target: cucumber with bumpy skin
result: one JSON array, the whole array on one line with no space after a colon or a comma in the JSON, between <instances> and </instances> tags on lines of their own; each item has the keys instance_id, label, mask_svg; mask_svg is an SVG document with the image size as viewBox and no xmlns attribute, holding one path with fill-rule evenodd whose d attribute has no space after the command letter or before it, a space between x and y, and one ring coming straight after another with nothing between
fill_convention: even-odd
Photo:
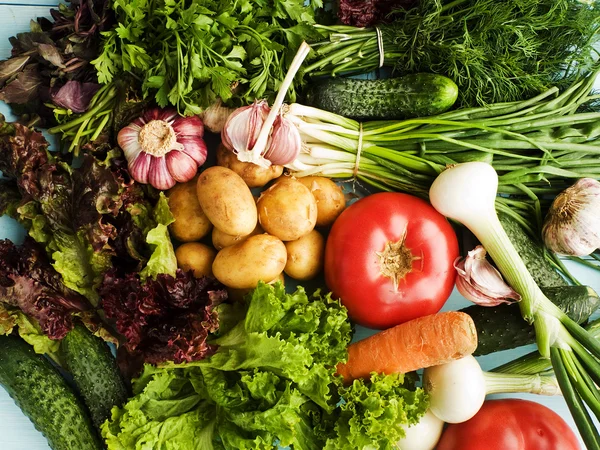
<instances>
[{"instance_id":1,"label":"cucumber with bumpy skin","mask_svg":"<svg viewBox=\"0 0 600 450\"><path fill-rule=\"evenodd\" d=\"M572 319L580 324L586 322L589 318L600 306L600 297L592 288L585 286L569 286L567 282L545 258L543 248L530 237L519 223L507 215L499 213L499 219L503 227L522 259L528 270L545 295ZM535 329L522 318L518 304L492 307L472 306L462 310L473 318L477 329L478 337L478 347L474 353L476 356L535 343Z\"/></svg>"},{"instance_id":2,"label":"cucumber with bumpy skin","mask_svg":"<svg viewBox=\"0 0 600 450\"><path fill-rule=\"evenodd\" d=\"M0 383L34 425L46 438L50 447L54 450L101 450L103 447L84 406L61 375L44 356L35 353L32 347L20 338L13 336L0 336Z\"/></svg>"},{"instance_id":3,"label":"cucumber with bumpy skin","mask_svg":"<svg viewBox=\"0 0 600 450\"><path fill-rule=\"evenodd\" d=\"M545 258L543 248L532 240L531 238L519 223L509 216L505 214L499 214L498 216L503 228L506 232L536 283L541 287L564 286L569 285L566 281Z\"/></svg>"},{"instance_id":4,"label":"cucumber with bumpy skin","mask_svg":"<svg viewBox=\"0 0 600 450\"><path fill-rule=\"evenodd\" d=\"M425 73L419 73L396 78L369 80L342 78L331 78L308 89L306 96L306 101L308 105L347 117L359 120L402 119L435 115L446 111L454 105L458 95L458 86L450 79L441 75Z\"/></svg>"},{"instance_id":5,"label":"cucumber with bumpy skin","mask_svg":"<svg viewBox=\"0 0 600 450\"><path fill-rule=\"evenodd\" d=\"M110 417L111 411L114 406L121 406L128 399L128 392L120 373L115 359L106 343L102 339L92 334L84 325L78 324L61 341L62 358L81 394L90 412L93 423L99 429L106 419Z\"/></svg>"},{"instance_id":6,"label":"cucumber with bumpy skin","mask_svg":"<svg viewBox=\"0 0 600 450\"><path fill-rule=\"evenodd\" d=\"M460 310L471 316L476 327L478 338L478 346L473 355L478 356L535 343L535 331L533 326L529 324L522 318L518 304L512 304L487 307L474 305ZM600 297L592 288L585 286L558 286L541 288L545 295L571 318L580 324L586 322L591 315L600 307Z\"/></svg>"}]
</instances>

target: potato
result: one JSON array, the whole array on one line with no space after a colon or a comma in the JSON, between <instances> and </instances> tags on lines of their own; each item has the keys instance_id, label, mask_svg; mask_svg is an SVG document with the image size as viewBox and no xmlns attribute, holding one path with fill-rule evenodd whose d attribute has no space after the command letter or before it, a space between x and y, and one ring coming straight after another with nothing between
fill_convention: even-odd
<instances>
[{"instance_id":1,"label":"potato","mask_svg":"<svg viewBox=\"0 0 600 450\"><path fill-rule=\"evenodd\" d=\"M283 171L283 166L277 165L272 165L267 168L248 162L239 161L236 155L222 144L219 144L216 155L217 165L229 168L238 174L250 188L265 186L270 181L282 175Z\"/></svg>"},{"instance_id":2,"label":"potato","mask_svg":"<svg viewBox=\"0 0 600 450\"><path fill-rule=\"evenodd\" d=\"M214 249L202 243L191 242L180 245L176 250L175 254L179 268L185 271L193 270L195 277L199 278L203 276L212 276L212 265L217 253Z\"/></svg>"},{"instance_id":3,"label":"potato","mask_svg":"<svg viewBox=\"0 0 600 450\"><path fill-rule=\"evenodd\" d=\"M292 177L281 177L275 184L261 194L257 204L258 210L259 222L266 232L284 241L296 240L307 234L314 229L317 217L317 204L315 198L307 187Z\"/></svg>"},{"instance_id":4,"label":"potato","mask_svg":"<svg viewBox=\"0 0 600 450\"><path fill-rule=\"evenodd\" d=\"M229 288L242 289L256 287L259 281L273 280L283 272L287 259L286 248L282 241L275 237L265 234L260 234L249 238L238 244L226 247L218 252L212 267L215 278Z\"/></svg>"},{"instance_id":5,"label":"potato","mask_svg":"<svg viewBox=\"0 0 600 450\"><path fill-rule=\"evenodd\" d=\"M250 234L243 236L235 236L224 233L217 228L213 228L212 235L212 244L218 251L225 247L237 244L241 242L247 238L252 236L265 233L261 226L257 223L256 227Z\"/></svg>"},{"instance_id":6,"label":"potato","mask_svg":"<svg viewBox=\"0 0 600 450\"><path fill-rule=\"evenodd\" d=\"M239 301L243 301L246 295L253 290L253 288L239 289L227 288L228 296L228 300ZM278 281L282 281L280 282L285 285L285 277L283 271L280 275L267 284L273 284Z\"/></svg>"},{"instance_id":7,"label":"potato","mask_svg":"<svg viewBox=\"0 0 600 450\"><path fill-rule=\"evenodd\" d=\"M197 182L197 196L201 207L212 224L224 233L231 235L248 235L255 229L257 222L257 210L255 201L249 188L238 174L227 168L217 166L213 166L201 173Z\"/></svg>"},{"instance_id":8,"label":"potato","mask_svg":"<svg viewBox=\"0 0 600 450\"><path fill-rule=\"evenodd\" d=\"M314 196L317 202L317 221L316 225L324 227L331 226L344 209L346 205L346 200L342 189L334 182L330 179L325 177L311 176L298 178L298 181L308 187Z\"/></svg>"},{"instance_id":9,"label":"potato","mask_svg":"<svg viewBox=\"0 0 600 450\"><path fill-rule=\"evenodd\" d=\"M169 207L175 219L175 221L169 227L174 238L182 242L190 242L199 240L208 234L212 228L211 223L201 207L196 194L196 178L194 180L176 185L168 191Z\"/></svg>"},{"instance_id":10,"label":"potato","mask_svg":"<svg viewBox=\"0 0 600 450\"><path fill-rule=\"evenodd\" d=\"M290 277L297 280L308 280L314 278L322 271L324 263L325 239L317 230L314 230L297 240L284 243L287 251L287 262L284 271Z\"/></svg>"}]
</instances>

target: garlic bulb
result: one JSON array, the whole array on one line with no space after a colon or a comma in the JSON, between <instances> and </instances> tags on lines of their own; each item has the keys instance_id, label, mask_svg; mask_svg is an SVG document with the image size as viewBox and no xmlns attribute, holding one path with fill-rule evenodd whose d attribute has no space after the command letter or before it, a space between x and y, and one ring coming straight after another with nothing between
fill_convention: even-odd
<instances>
[{"instance_id":1,"label":"garlic bulb","mask_svg":"<svg viewBox=\"0 0 600 450\"><path fill-rule=\"evenodd\" d=\"M574 256L585 256L590 254L600 247L600 182L590 178L581 178L573 185L562 192L555 198L546 216L542 231L544 243L548 248L558 254Z\"/></svg>"},{"instance_id":2,"label":"garlic bulb","mask_svg":"<svg viewBox=\"0 0 600 450\"><path fill-rule=\"evenodd\" d=\"M221 133L229 117L235 110L235 108L230 108L223 105L222 101L219 98L217 101L203 112L201 116L203 122L206 129L214 133Z\"/></svg>"},{"instance_id":3,"label":"garlic bulb","mask_svg":"<svg viewBox=\"0 0 600 450\"><path fill-rule=\"evenodd\" d=\"M166 190L174 186L178 182L185 182L191 180L196 174L200 166L205 162L207 155L207 148L202 138L204 129L201 119L197 116L187 117L179 116L174 109L167 109L163 110L155 108L148 110L118 133L117 142L124 152L130 173L134 180L140 183L149 184L160 190Z\"/></svg>"},{"instance_id":4,"label":"garlic bulb","mask_svg":"<svg viewBox=\"0 0 600 450\"><path fill-rule=\"evenodd\" d=\"M264 152L254 147L270 111L268 104L264 101L256 102L252 105L240 108L230 115L224 127L222 134L222 141L226 148L234 152L240 161L253 163L266 168L272 164L279 165L288 164L295 160L302 148L302 141L300 132L296 125L283 114L278 114L269 133L268 139Z\"/></svg>"},{"instance_id":5,"label":"garlic bulb","mask_svg":"<svg viewBox=\"0 0 600 450\"><path fill-rule=\"evenodd\" d=\"M455 261L454 266L457 271L458 275L456 282L457 290L467 299L481 306L496 306L503 303L512 303L521 299L521 296L505 283L500 273L486 258L486 251L482 246L478 246L473 250L468 252L467 258L459 258Z\"/></svg>"}]
</instances>

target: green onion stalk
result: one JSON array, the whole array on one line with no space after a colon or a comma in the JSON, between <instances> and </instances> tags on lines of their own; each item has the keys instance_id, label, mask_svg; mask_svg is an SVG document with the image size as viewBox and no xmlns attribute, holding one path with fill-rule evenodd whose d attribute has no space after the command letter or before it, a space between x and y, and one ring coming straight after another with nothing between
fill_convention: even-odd
<instances>
[{"instance_id":1,"label":"green onion stalk","mask_svg":"<svg viewBox=\"0 0 600 450\"><path fill-rule=\"evenodd\" d=\"M354 178L381 190L408 192L426 198L431 183L446 167L463 162L478 161L490 163L499 175L497 209L513 217L533 235L539 235L545 210L555 196L579 178L588 177L600 180L600 112L580 112L582 107L595 101L599 96L590 93L600 68L578 80L562 92L555 86L528 100L491 104L487 106L455 110L434 116L405 120L360 122L311 107L295 103L284 107L284 114L297 125L303 138L303 149L297 160L287 166L296 176L320 175L335 178Z\"/></svg>"},{"instance_id":2,"label":"green onion stalk","mask_svg":"<svg viewBox=\"0 0 600 450\"><path fill-rule=\"evenodd\" d=\"M58 125L48 130L51 134L61 134L61 141L69 142L68 152L72 152L76 156L78 156L82 147L86 144L94 141L107 132L112 124L114 111L118 102L118 87L113 83L102 86L91 100L87 111L81 114L74 114L69 110L63 108L59 108L49 105L54 108L54 114L59 123Z\"/></svg>"},{"instance_id":3,"label":"green onion stalk","mask_svg":"<svg viewBox=\"0 0 600 450\"><path fill-rule=\"evenodd\" d=\"M522 317L535 327L538 350L541 356L550 360L559 386L588 450L600 450L600 434L592 419L591 414L600 420L600 342L592 332L581 327L548 299L534 280L498 219L495 206L499 177L491 165L480 162L469 162L456 165L445 170L437 177L430 188L429 197L432 206L445 216L466 226L482 244L510 286L522 296L519 305Z\"/></svg>"},{"instance_id":4,"label":"green onion stalk","mask_svg":"<svg viewBox=\"0 0 600 450\"><path fill-rule=\"evenodd\" d=\"M553 368L550 360L541 356L538 351L534 351L521 357L494 368L489 372L499 373L503 373L515 375L524 375L549 374ZM600 319L597 319L584 326L584 327L594 339L600 339Z\"/></svg>"},{"instance_id":5,"label":"green onion stalk","mask_svg":"<svg viewBox=\"0 0 600 450\"><path fill-rule=\"evenodd\" d=\"M595 270L600 272L600 254L598 250L589 255L587 258L583 257L569 256L564 257L568 259L576 262L587 267Z\"/></svg>"}]
</instances>

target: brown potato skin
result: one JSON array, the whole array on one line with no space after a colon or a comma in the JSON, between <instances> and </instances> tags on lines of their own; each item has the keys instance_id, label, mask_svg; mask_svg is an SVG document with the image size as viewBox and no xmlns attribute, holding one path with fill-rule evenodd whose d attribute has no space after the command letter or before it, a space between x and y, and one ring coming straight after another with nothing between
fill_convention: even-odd
<instances>
[{"instance_id":1,"label":"brown potato skin","mask_svg":"<svg viewBox=\"0 0 600 450\"><path fill-rule=\"evenodd\" d=\"M203 276L212 276L212 265L217 253L214 249L204 244L195 242L181 244L176 250L175 253L177 260L178 267L185 271L193 270L195 278L199 278Z\"/></svg>"},{"instance_id":2,"label":"brown potato skin","mask_svg":"<svg viewBox=\"0 0 600 450\"><path fill-rule=\"evenodd\" d=\"M283 166L277 165L272 165L268 168L264 168L258 165L248 162L239 161L237 157L233 152L229 150L221 143L218 147L216 154L217 165L229 168L238 174L250 188L262 187L272 180L282 175L283 171Z\"/></svg>"},{"instance_id":3,"label":"brown potato skin","mask_svg":"<svg viewBox=\"0 0 600 450\"><path fill-rule=\"evenodd\" d=\"M334 182L330 178L316 176L298 177L298 181L306 186L313 194L317 202L317 208L318 212L316 225L320 227L330 227L345 208L346 204L346 200L342 189Z\"/></svg>"},{"instance_id":4,"label":"brown potato skin","mask_svg":"<svg viewBox=\"0 0 600 450\"><path fill-rule=\"evenodd\" d=\"M212 267L215 278L227 287L237 289L255 288L259 281L272 280L281 274L287 261L287 254L285 246L281 240L273 236L265 234L260 234L249 238L238 244L226 247L218 252Z\"/></svg>"},{"instance_id":5,"label":"brown potato skin","mask_svg":"<svg viewBox=\"0 0 600 450\"><path fill-rule=\"evenodd\" d=\"M309 280L314 278L321 273L324 264L325 240L323 236L316 230L312 230L311 232L297 240L285 242L287 253L287 262L284 271L290 277L297 280Z\"/></svg>"},{"instance_id":6,"label":"brown potato skin","mask_svg":"<svg viewBox=\"0 0 600 450\"><path fill-rule=\"evenodd\" d=\"M181 242L193 242L201 239L209 233L213 226L201 207L196 194L196 184L197 180L194 179L188 182L177 184L168 191L169 207L175 219L175 220L169 227L171 233L174 238Z\"/></svg>"},{"instance_id":7,"label":"brown potato skin","mask_svg":"<svg viewBox=\"0 0 600 450\"><path fill-rule=\"evenodd\" d=\"M229 235L249 235L257 225L257 210L255 201L249 188L238 174L227 168L219 166L214 166L205 170L199 175L197 183L197 195L199 203L207 217L216 228Z\"/></svg>"},{"instance_id":8,"label":"brown potato skin","mask_svg":"<svg viewBox=\"0 0 600 450\"><path fill-rule=\"evenodd\" d=\"M237 244L252 236L265 233L259 223L257 223L256 227L250 234L243 236L234 236L224 233L216 227L212 229L212 244L217 250L221 250L222 248Z\"/></svg>"},{"instance_id":9,"label":"brown potato skin","mask_svg":"<svg viewBox=\"0 0 600 450\"><path fill-rule=\"evenodd\" d=\"M284 241L291 241L296 240L307 234L315 228L317 217L317 204L315 198L307 187L292 177L283 176L274 185L262 193L257 203L259 222L266 232Z\"/></svg>"}]
</instances>

